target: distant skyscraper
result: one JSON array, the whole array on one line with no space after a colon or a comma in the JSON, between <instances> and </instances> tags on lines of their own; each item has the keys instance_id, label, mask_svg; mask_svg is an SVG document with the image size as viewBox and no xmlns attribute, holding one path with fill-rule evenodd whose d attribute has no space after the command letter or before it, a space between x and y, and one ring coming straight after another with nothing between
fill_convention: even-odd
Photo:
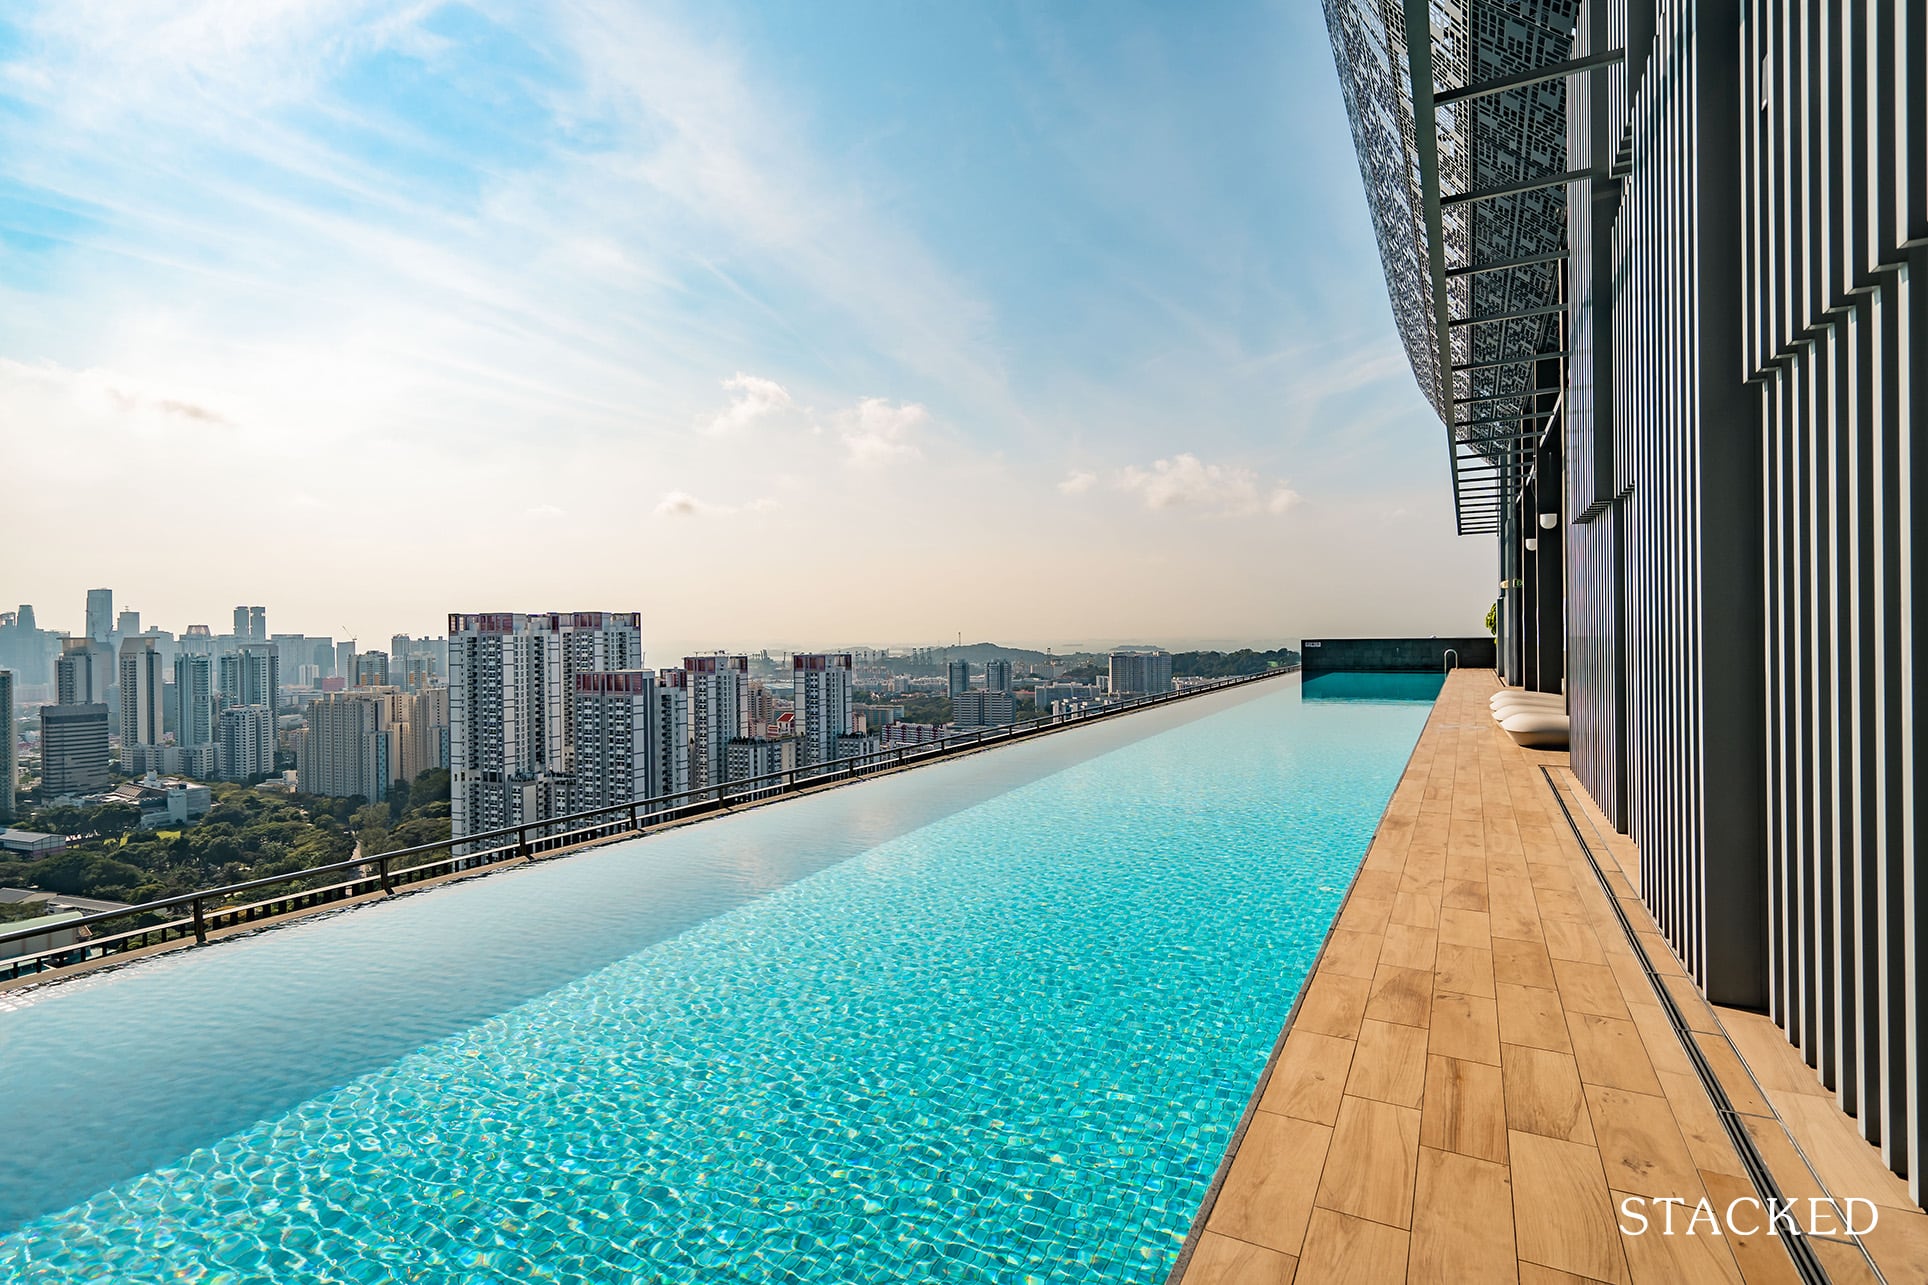
<instances>
[{"instance_id":1,"label":"distant skyscraper","mask_svg":"<svg viewBox=\"0 0 1928 1285\"><path fill-rule=\"evenodd\" d=\"M953 696L970 689L970 666L968 660L951 660L947 666L948 678L948 693Z\"/></svg>"},{"instance_id":2,"label":"distant skyscraper","mask_svg":"<svg viewBox=\"0 0 1928 1285\"><path fill-rule=\"evenodd\" d=\"M245 643L251 640L248 608L243 605L238 605L233 609L232 618L232 630L234 638L239 642Z\"/></svg>"},{"instance_id":3,"label":"distant skyscraper","mask_svg":"<svg viewBox=\"0 0 1928 1285\"><path fill-rule=\"evenodd\" d=\"M563 763L563 700L560 627L555 615L514 613L456 613L449 616L451 816L454 838L554 816Z\"/></svg>"},{"instance_id":4,"label":"distant skyscraper","mask_svg":"<svg viewBox=\"0 0 1928 1285\"><path fill-rule=\"evenodd\" d=\"M985 687L986 691L1010 694L1014 691L1012 665L1008 659L994 659L987 662L985 668Z\"/></svg>"},{"instance_id":5,"label":"distant skyscraper","mask_svg":"<svg viewBox=\"0 0 1928 1285\"><path fill-rule=\"evenodd\" d=\"M104 703L107 698L108 680L104 648L88 638L64 638L62 642L62 653L56 664L56 700L61 705Z\"/></svg>"},{"instance_id":6,"label":"distant skyscraper","mask_svg":"<svg viewBox=\"0 0 1928 1285\"><path fill-rule=\"evenodd\" d=\"M280 660L277 650L273 646L250 644L232 655L219 658L217 670L217 690L226 702L244 705L262 705L277 713L280 705Z\"/></svg>"},{"instance_id":7,"label":"distant skyscraper","mask_svg":"<svg viewBox=\"0 0 1928 1285\"><path fill-rule=\"evenodd\" d=\"M252 605L249 609L249 624L248 635L251 642L264 643L270 639L265 614L265 607Z\"/></svg>"},{"instance_id":8,"label":"distant skyscraper","mask_svg":"<svg viewBox=\"0 0 1928 1285\"><path fill-rule=\"evenodd\" d=\"M85 794L104 789L111 780L109 766L109 712L106 703L65 703L41 708L42 793L54 797Z\"/></svg>"},{"instance_id":9,"label":"distant skyscraper","mask_svg":"<svg viewBox=\"0 0 1928 1285\"><path fill-rule=\"evenodd\" d=\"M800 725L799 766L811 766L837 759L837 739L850 733L852 713L852 658L849 653L827 654L799 654L792 656L793 695L797 721Z\"/></svg>"},{"instance_id":10,"label":"distant skyscraper","mask_svg":"<svg viewBox=\"0 0 1928 1285\"><path fill-rule=\"evenodd\" d=\"M684 670L688 673L690 697L691 789L707 789L726 780L728 742L749 735L750 715L748 698L748 656L715 653L684 658Z\"/></svg>"},{"instance_id":11,"label":"distant skyscraper","mask_svg":"<svg viewBox=\"0 0 1928 1285\"><path fill-rule=\"evenodd\" d=\"M1111 653L1109 660L1110 693L1115 696L1165 693L1171 691L1172 659L1169 653L1163 651Z\"/></svg>"},{"instance_id":12,"label":"distant skyscraper","mask_svg":"<svg viewBox=\"0 0 1928 1285\"><path fill-rule=\"evenodd\" d=\"M214 642L209 626L205 624L191 624L180 640L180 651L187 654L199 655L212 657L214 649Z\"/></svg>"},{"instance_id":13,"label":"distant skyscraper","mask_svg":"<svg viewBox=\"0 0 1928 1285\"><path fill-rule=\"evenodd\" d=\"M335 658L334 673L352 682L355 672L355 660L357 652L357 640L350 639L335 643Z\"/></svg>"},{"instance_id":14,"label":"distant skyscraper","mask_svg":"<svg viewBox=\"0 0 1928 1285\"><path fill-rule=\"evenodd\" d=\"M260 705L234 705L221 710L219 722L220 762L225 779L240 781L273 772L276 742L275 719L267 707Z\"/></svg>"},{"instance_id":15,"label":"distant skyscraper","mask_svg":"<svg viewBox=\"0 0 1928 1285\"><path fill-rule=\"evenodd\" d=\"M87 590L86 599L86 636L94 641L105 643L113 632L113 590L105 588Z\"/></svg>"},{"instance_id":16,"label":"distant skyscraper","mask_svg":"<svg viewBox=\"0 0 1928 1285\"><path fill-rule=\"evenodd\" d=\"M121 733L124 766L132 773L146 769L144 750L161 745L164 725L163 705L164 683L160 657L151 638L136 637L123 640L119 653L119 695L121 714Z\"/></svg>"},{"instance_id":17,"label":"distant skyscraper","mask_svg":"<svg viewBox=\"0 0 1928 1285\"><path fill-rule=\"evenodd\" d=\"M141 617L139 610L128 609L120 611L117 618L114 632L122 638L134 637L142 634Z\"/></svg>"},{"instance_id":18,"label":"distant skyscraper","mask_svg":"<svg viewBox=\"0 0 1928 1285\"><path fill-rule=\"evenodd\" d=\"M186 747L214 744L216 740L214 667L211 656L182 652L175 657L172 697L176 714L174 722L176 745Z\"/></svg>"},{"instance_id":19,"label":"distant skyscraper","mask_svg":"<svg viewBox=\"0 0 1928 1285\"><path fill-rule=\"evenodd\" d=\"M0 728L0 822L11 822L15 816L17 774L16 751L18 735L14 703L14 675L10 670L0 669L0 718L4 718L4 726Z\"/></svg>"},{"instance_id":20,"label":"distant skyscraper","mask_svg":"<svg viewBox=\"0 0 1928 1285\"><path fill-rule=\"evenodd\" d=\"M308 731L297 763L301 791L322 796L344 798L359 796L371 802L384 801L398 767L390 696L365 692L329 693L307 707Z\"/></svg>"},{"instance_id":21,"label":"distant skyscraper","mask_svg":"<svg viewBox=\"0 0 1928 1285\"><path fill-rule=\"evenodd\" d=\"M429 687L415 693L410 706L407 726L401 737L402 769L399 778L411 782L424 771L449 767L450 729L450 693L447 687Z\"/></svg>"},{"instance_id":22,"label":"distant skyscraper","mask_svg":"<svg viewBox=\"0 0 1928 1285\"><path fill-rule=\"evenodd\" d=\"M379 651L362 652L356 657L354 685L363 687L388 685L390 680L389 654Z\"/></svg>"}]
</instances>

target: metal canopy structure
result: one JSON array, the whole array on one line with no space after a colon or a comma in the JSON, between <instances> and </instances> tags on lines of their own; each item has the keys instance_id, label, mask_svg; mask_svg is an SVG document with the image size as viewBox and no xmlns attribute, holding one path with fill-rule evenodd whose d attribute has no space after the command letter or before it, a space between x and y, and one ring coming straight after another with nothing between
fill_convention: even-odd
<instances>
[{"instance_id":1,"label":"metal canopy structure","mask_svg":"<svg viewBox=\"0 0 1928 1285\"><path fill-rule=\"evenodd\" d=\"M1458 531L1468 535L1498 530L1550 414L1535 407L1534 365L1565 356L1561 266L1566 256L1566 184L1589 175L1567 170L1566 97L1571 77L1618 62L1618 51L1573 58L1573 32L1579 0L1324 0L1325 13L1396 320L1412 369L1448 433ZM1462 421L1460 407L1476 407L1477 423Z\"/></svg>"}]
</instances>

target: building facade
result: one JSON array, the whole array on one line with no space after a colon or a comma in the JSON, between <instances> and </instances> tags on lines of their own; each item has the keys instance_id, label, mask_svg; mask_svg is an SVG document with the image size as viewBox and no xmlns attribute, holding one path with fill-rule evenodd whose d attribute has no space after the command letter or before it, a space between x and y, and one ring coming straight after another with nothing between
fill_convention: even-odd
<instances>
[{"instance_id":1,"label":"building facade","mask_svg":"<svg viewBox=\"0 0 1928 1285\"><path fill-rule=\"evenodd\" d=\"M621 806L660 795L664 775L661 760L664 739L659 725L662 713L655 673L648 670L589 671L575 676L573 693L575 740L574 769L570 775L569 813Z\"/></svg>"},{"instance_id":2,"label":"building facade","mask_svg":"<svg viewBox=\"0 0 1928 1285\"><path fill-rule=\"evenodd\" d=\"M4 726L0 728L0 822L11 822L16 815L18 725L16 719L14 673L0 668L0 717L4 717Z\"/></svg>"},{"instance_id":3,"label":"building facade","mask_svg":"<svg viewBox=\"0 0 1928 1285\"><path fill-rule=\"evenodd\" d=\"M949 661L947 665L947 694L953 696L971 689L971 677L969 661L958 659Z\"/></svg>"},{"instance_id":4,"label":"building facade","mask_svg":"<svg viewBox=\"0 0 1928 1285\"><path fill-rule=\"evenodd\" d=\"M961 731L990 726L1004 726L1016 722L1015 698L1007 691L977 690L953 694L951 701L953 725Z\"/></svg>"},{"instance_id":5,"label":"building facade","mask_svg":"<svg viewBox=\"0 0 1928 1285\"><path fill-rule=\"evenodd\" d=\"M340 798L360 797L372 803L384 801L399 768L392 692L355 691L328 694L310 703L307 709L307 733L297 757L299 786L304 793Z\"/></svg>"},{"instance_id":6,"label":"building facade","mask_svg":"<svg viewBox=\"0 0 1928 1285\"><path fill-rule=\"evenodd\" d=\"M85 617L86 637L93 642L104 644L111 639L114 624L113 591L107 587L87 590Z\"/></svg>"},{"instance_id":7,"label":"building facade","mask_svg":"<svg viewBox=\"0 0 1928 1285\"><path fill-rule=\"evenodd\" d=\"M1928 415L1928 64L1920 0L1838 5L1608 0L1433 6L1431 24L1408 30L1399 8L1369 0L1326 0L1326 12L1396 320L1418 382L1444 421L1458 530L1497 543L1500 669L1509 683L1567 696L1574 775L1640 850L1642 899L1704 993L1716 1002L1766 1010L1920 1201L1928 1173L1928 1069L1917 1022L1928 1001L1928 888L1918 807L1922 585Z\"/></svg>"},{"instance_id":8,"label":"building facade","mask_svg":"<svg viewBox=\"0 0 1928 1285\"><path fill-rule=\"evenodd\" d=\"M41 708L42 793L57 797L75 796L103 790L110 782L109 708L104 702L64 703Z\"/></svg>"},{"instance_id":9,"label":"building facade","mask_svg":"<svg viewBox=\"0 0 1928 1285\"><path fill-rule=\"evenodd\" d=\"M151 770L147 761L163 742L164 714L164 681L161 660L152 639L139 637L122 640L119 652L119 681L118 688L123 766L127 771L137 773ZM157 758L151 767L158 771L160 764Z\"/></svg>"},{"instance_id":10,"label":"building facade","mask_svg":"<svg viewBox=\"0 0 1928 1285\"><path fill-rule=\"evenodd\" d=\"M1169 653L1162 651L1112 653L1109 658L1109 693L1114 696L1161 694L1171 690L1172 659Z\"/></svg>"},{"instance_id":11,"label":"building facade","mask_svg":"<svg viewBox=\"0 0 1928 1285\"><path fill-rule=\"evenodd\" d=\"M63 705L105 703L111 681L106 671L108 661L104 647L87 638L77 639L62 639L62 652L56 663L56 702Z\"/></svg>"},{"instance_id":12,"label":"building facade","mask_svg":"<svg viewBox=\"0 0 1928 1285\"><path fill-rule=\"evenodd\" d=\"M702 790L727 780L727 747L732 740L749 736L748 656L715 653L685 657L682 668L687 675L690 701L691 789Z\"/></svg>"},{"instance_id":13,"label":"building facade","mask_svg":"<svg viewBox=\"0 0 1928 1285\"><path fill-rule=\"evenodd\" d=\"M851 733L853 695L852 682L852 656L847 653L799 653L792 656L793 697L799 738L798 765L806 767L836 760L838 739Z\"/></svg>"},{"instance_id":14,"label":"building facade","mask_svg":"<svg viewBox=\"0 0 1928 1285\"><path fill-rule=\"evenodd\" d=\"M264 706L277 713L280 708L281 667L278 649L268 645L247 645L228 655L219 657L216 663L217 691L224 703Z\"/></svg>"},{"instance_id":15,"label":"building facade","mask_svg":"<svg viewBox=\"0 0 1928 1285\"><path fill-rule=\"evenodd\" d=\"M563 746L564 708L559 629L553 614L471 613L450 615L451 833L456 837L539 820L555 814L559 795L566 807Z\"/></svg>"},{"instance_id":16,"label":"building facade","mask_svg":"<svg viewBox=\"0 0 1928 1285\"><path fill-rule=\"evenodd\" d=\"M173 721L176 746L195 747L215 744L217 739L215 709L216 701L213 660L210 655L181 652L175 656L171 697L175 713Z\"/></svg>"},{"instance_id":17,"label":"building facade","mask_svg":"<svg viewBox=\"0 0 1928 1285\"><path fill-rule=\"evenodd\" d=\"M986 662L984 687L988 691L1012 694L1015 689L1012 663L1007 659L994 659Z\"/></svg>"},{"instance_id":18,"label":"building facade","mask_svg":"<svg viewBox=\"0 0 1928 1285\"><path fill-rule=\"evenodd\" d=\"M738 738L730 742L726 749L726 775L729 782L745 782L786 773L795 768L797 742L792 738ZM782 782L766 781L748 794L755 796L779 790Z\"/></svg>"},{"instance_id":19,"label":"building facade","mask_svg":"<svg viewBox=\"0 0 1928 1285\"><path fill-rule=\"evenodd\" d=\"M693 777L691 727L693 715L690 672L682 669L658 670L657 763L658 773L651 796L682 802L679 797L691 790Z\"/></svg>"},{"instance_id":20,"label":"building facade","mask_svg":"<svg viewBox=\"0 0 1928 1285\"><path fill-rule=\"evenodd\" d=\"M274 715L265 705L232 705L221 710L218 719L219 771L225 780L242 781L272 773L275 766L276 734Z\"/></svg>"}]
</instances>

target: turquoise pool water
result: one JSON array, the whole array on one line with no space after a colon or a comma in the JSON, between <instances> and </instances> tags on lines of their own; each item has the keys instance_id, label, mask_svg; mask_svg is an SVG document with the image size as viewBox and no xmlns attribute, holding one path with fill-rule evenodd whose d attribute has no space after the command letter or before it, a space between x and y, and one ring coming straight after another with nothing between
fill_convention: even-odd
<instances>
[{"instance_id":1,"label":"turquoise pool water","mask_svg":"<svg viewBox=\"0 0 1928 1285\"><path fill-rule=\"evenodd\" d=\"M0 1192L0 1280L66 1281L1152 1282L1162 1280L1430 707L1410 691L1306 701L1291 677L960 760L0 1000L0 1119L9 1122Z\"/></svg>"}]
</instances>

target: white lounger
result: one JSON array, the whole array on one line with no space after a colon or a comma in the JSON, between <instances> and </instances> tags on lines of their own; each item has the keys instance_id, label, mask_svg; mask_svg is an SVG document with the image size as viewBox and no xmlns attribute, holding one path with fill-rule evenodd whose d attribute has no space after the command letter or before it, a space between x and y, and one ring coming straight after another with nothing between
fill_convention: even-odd
<instances>
[{"instance_id":1,"label":"white lounger","mask_svg":"<svg viewBox=\"0 0 1928 1285\"><path fill-rule=\"evenodd\" d=\"M1523 747L1542 749L1564 749L1569 745L1570 721L1566 713L1546 711L1528 711L1516 713L1500 722L1502 727L1515 743Z\"/></svg>"}]
</instances>

